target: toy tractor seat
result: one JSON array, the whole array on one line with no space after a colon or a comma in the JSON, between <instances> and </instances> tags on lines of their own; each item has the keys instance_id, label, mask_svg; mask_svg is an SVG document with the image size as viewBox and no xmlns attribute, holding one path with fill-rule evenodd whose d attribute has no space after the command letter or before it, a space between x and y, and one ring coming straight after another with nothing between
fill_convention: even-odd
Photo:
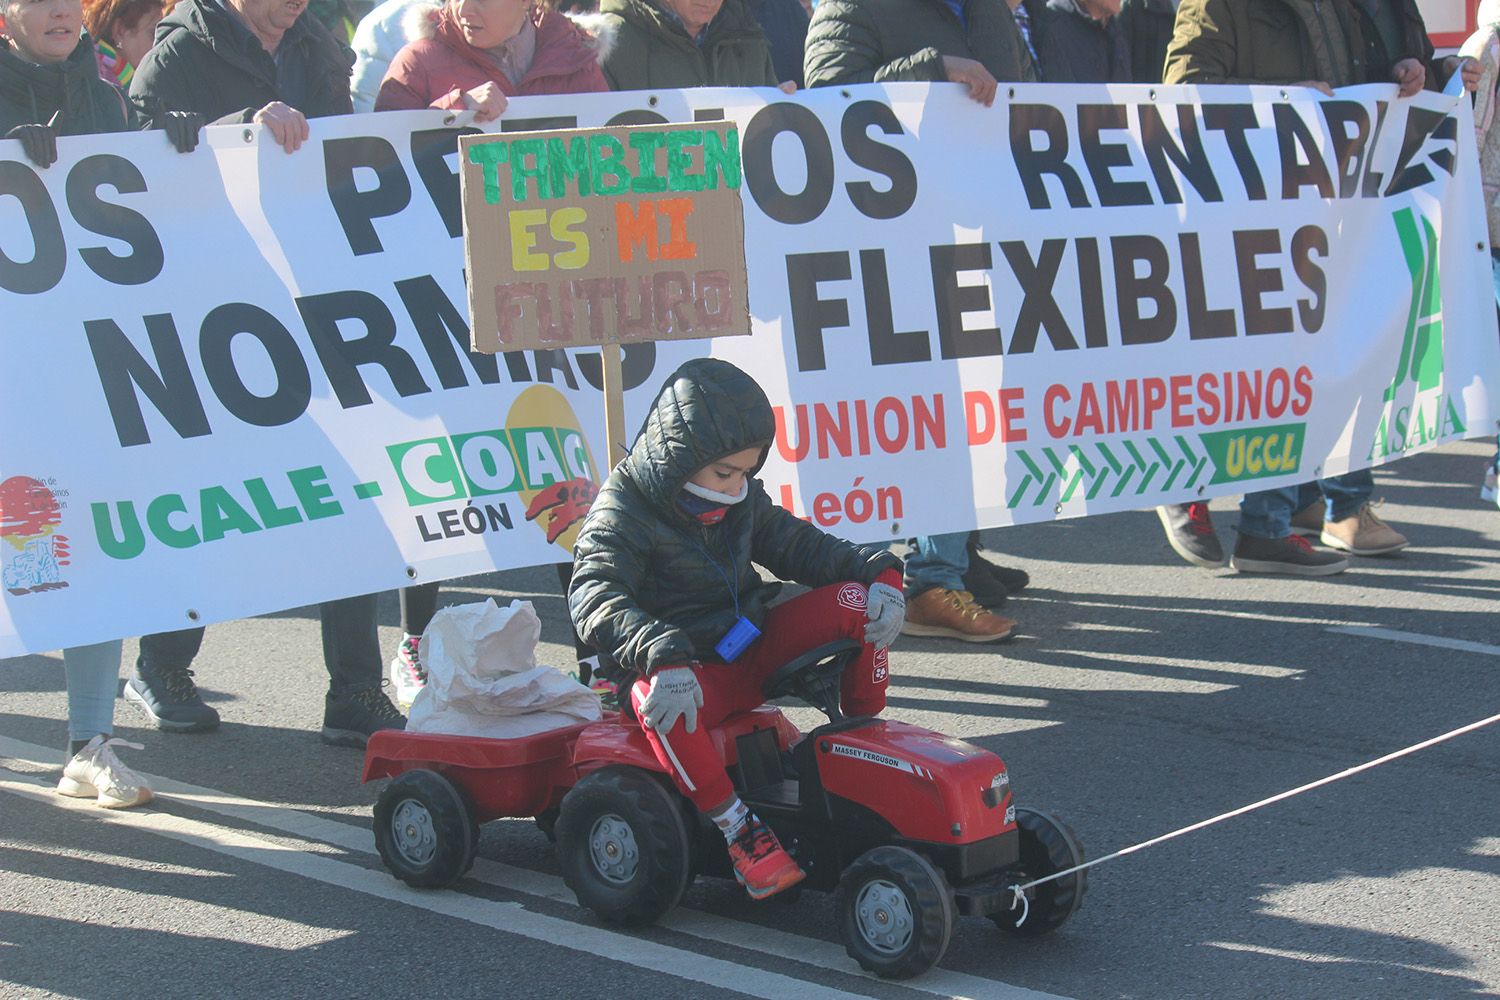
<instances>
[{"instance_id":1,"label":"toy tractor seat","mask_svg":"<svg viewBox=\"0 0 1500 1000\"><path fill-rule=\"evenodd\" d=\"M833 723L844 719L840 706L841 677L846 667L862 649L862 644L851 639L840 639L816 647L791 659L773 672L762 685L762 693L768 701L786 697L796 698L823 712Z\"/></svg>"}]
</instances>

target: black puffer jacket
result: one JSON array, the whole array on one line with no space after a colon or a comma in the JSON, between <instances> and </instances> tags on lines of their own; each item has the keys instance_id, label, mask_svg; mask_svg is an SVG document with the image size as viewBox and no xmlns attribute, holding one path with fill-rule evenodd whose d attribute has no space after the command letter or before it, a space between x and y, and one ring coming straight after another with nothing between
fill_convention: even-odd
<instances>
[{"instance_id":1,"label":"black puffer jacket","mask_svg":"<svg viewBox=\"0 0 1500 1000\"><path fill-rule=\"evenodd\" d=\"M47 124L57 111L63 112L56 129L60 135L78 135L125 131L137 126L120 91L99 77L93 41L85 35L66 60L59 63L37 64L23 58L8 41L0 41L0 136L21 124Z\"/></svg>"},{"instance_id":2,"label":"black puffer jacket","mask_svg":"<svg viewBox=\"0 0 1500 1000\"><path fill-rule=\"evenodd\" d=\"M774 505L758 478L751 476L746 498L731 507L722 522L707 527L681 512L674 501L689 477L712 461L758 445L767 450L774 433L774 416L764 392L747 374L725 361L701 358L686 363L671 376L657 398L630 453L611 474L591 508L574 546L575 563L568 602L577 633L626 671L646 674L660 667L684 665L694 659L715 659L714 647L737 619L728 586L732 578L741 613L759 627L781 584L763 582L751 563L758 563L779 577L816 587L847 580L871 584L883 569L899 569L900 561L883 547L860 547L826 533Z\"/></svg>"},{"instance_id":3,"label":"black puffer jacket","mask_svg":"<svg viewBox=\"0 0 1500 1000\"><path fill-rule=\"evenodd\" d=\"M293 68L300 93L292 93L283 85L288 77L278 77L277 59L267 52L257 37L217 0L181 0L156 28L155 44L135 72L130 85L130 98L147 124L154 124L163 111L193 111L216 123L249 123L255 112L273 101L283 101L310 118L353 113L349 88L350 58L316 17L300 16L286 32L278 46L279 59Z\"/></svg>"}]
</instances>

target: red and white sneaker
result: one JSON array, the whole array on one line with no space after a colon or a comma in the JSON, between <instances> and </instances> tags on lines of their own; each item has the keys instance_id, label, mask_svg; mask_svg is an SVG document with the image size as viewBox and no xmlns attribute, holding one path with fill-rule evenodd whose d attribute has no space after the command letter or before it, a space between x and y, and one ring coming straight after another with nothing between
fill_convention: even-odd
<instances>
[{"instance_id":1,"label":"red and white sneaker","mask_svg":"<svg viewBox=\"0 0 1500 1000\"><path fill-rule=\"evenodd\" d=\"M390 681L395 694L395 700L402 709L410 709L416 697L426 685L427 673L420 660L419 651L420 636L404 635L396 655L390 663Z\"/></svg>"},{"instance_id":2,"label":"red and white sneaker","mask_svg":"<svg viewBox=\"0 0 1500 1000\"><path fill-rule=\"evenodd\" d=\"M758 818L752 814L739 834L728 843L728 850L737 878L753 899L763 899L789 888L803 880L805 874L792 857L782 848L773 832Z\"/></svg>"}]
</instances>

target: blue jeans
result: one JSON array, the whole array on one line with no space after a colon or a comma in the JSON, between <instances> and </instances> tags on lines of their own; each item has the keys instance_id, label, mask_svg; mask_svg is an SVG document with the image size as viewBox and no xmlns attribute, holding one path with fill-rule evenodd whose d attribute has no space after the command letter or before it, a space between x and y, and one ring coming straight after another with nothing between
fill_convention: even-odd
<instances>
[{"instance_id":1,"label":"blue jeans","mask_svg":"<svg viewBox=\"0 0 1500 1000\"><path fill-rule=\"evenodd\" d=\"M87 741L100 734L110 734L113 730L114 703L117 693L122 651L122 640L112 640L96 644L63 650L68 707L68 727L70 741Z\"/></svg>"},{"instance_id":2,"label":"blue jeans","mask_svg":"<svg viewBox=\"0 0 1500 1000\"><path fill-rule=\"evenodd\" d=\"M1354 515L1369 501L1374 489L1373 472L1367 468L1303 484L1298 487L1297 505L1294 510L1299 511L1316 502L1320 495L1325 501L1325 519L1333 521L1343 520Z\"/></svg>"},{"instance_id":3,"label":"blue jeans","mask_svg":"<svg viewBox=\"0 0 1500 1000\"><path fill-rule=\"evenodd\" d=\"M1266 539L1280 539L1290 534L1291 515L1317 501L1320 495L1326 500L1325 519L1341 520L1354 514L1367 502L1373 491L1373 473L1364 469L1295 486L1244 494L1241 503L1241 516L1238 528L1240 533Z\"/></svg>"},{"instance_id":4,"label":"blue jeans","mask_svg":"<svg viewBox=\"0 0 1500 1000\"><path fill-rule=\"evenodd\" d=\"M964 590L962 575L969 569L968 544L969 532L959 532L932 536L918 536L906 558L904 580L908 596L912 597L931 589Z\"/></svg>"}]
</instances>

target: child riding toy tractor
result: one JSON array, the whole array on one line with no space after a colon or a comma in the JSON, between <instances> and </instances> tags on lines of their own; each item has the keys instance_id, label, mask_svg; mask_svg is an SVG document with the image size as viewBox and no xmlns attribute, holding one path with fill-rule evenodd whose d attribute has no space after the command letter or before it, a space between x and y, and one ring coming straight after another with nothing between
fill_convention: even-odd
<instances>
[{"instance_id":1,"label":"child riding toy tractor","mask_svg":"<svg viewBox=\"0 0 1500 1000\"><path fill-rule=\"evenodd\" d=\"M1006 768L995 754L929 730L880 718L888 682L888 647L901 630L905 607L900 561L883 546L859 546L828 534L774 504L758 477L776 428L765 392L745 373L724 361L695 358L667 379L633 447L601 488L576 538L568 605L576 628L620 686L620 716L515 740L479 740L381 731L368 744L365 779L398 774L376 807L376 837L387 866L412 885L447 885L472 862L479 819L530 814L555 833L565 880L585 906L610 923L649 924L675 906L695 874L733 876L757 900L804 884L837 892L840 926L849 952L865 969L894 979L919 974L941 958L958 915L984 915L1019 935L1046 933L1067 921L1082 900L1084 872L1072 872L1034 886L1020 907L1015 886L1069 870L1083 859L1077 840L1063 824L1044 814L1013 807ZM794 696L824 711L830 721L804 735L765 700ZM813 589L773 605L779 585L762 580L755 565Z\"/></svg>"}]
</instances>

